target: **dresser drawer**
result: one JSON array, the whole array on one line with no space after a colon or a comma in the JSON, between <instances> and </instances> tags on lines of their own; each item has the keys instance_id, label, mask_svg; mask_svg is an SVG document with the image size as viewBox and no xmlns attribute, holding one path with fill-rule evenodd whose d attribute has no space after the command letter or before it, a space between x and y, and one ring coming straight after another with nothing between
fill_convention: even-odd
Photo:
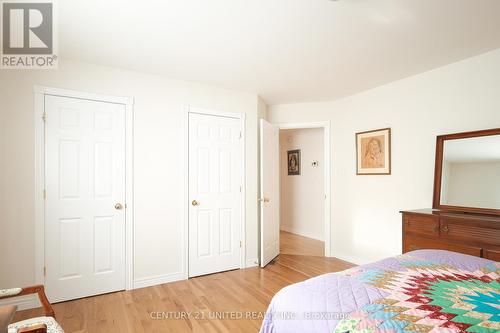
<instances>
[{"instance_id":1,"label":"dresser drawer","mask_svg":"<svg viewBox=\"0 0 500 333\"><path fill-rule=\"evenodd\" d=\"M403 252L404 253L411 251L425 249L429 249L446 250L466 254L476 256L481 256L482 249L478 247L463 245L455 243L450 242L450 243L437 239L428 239L416 237L410 237L406 236L404 239Z\"/></svg>"},{"instance_id":2,"label":"dresser drawer","mask_svg":"<svg viewBox=\"0 0 500 333\"><path fill-rule=\"evenodd\" d=\"M441 217L441 223L440 234L442 238L452 240L465 241L495 245L500 245L500 224L498 229L495 225L486 221L461 218Z\"/></svg>"},{"instance_id":3,"label":"dresser drawer","mask_svg":"<svg viewBox=\"0 0 500 333\"><path fill-rule=\"evenodd\" d=\"M500 262L500 250L484 249L483 250L483 257L487 259L495 261Z\"/></svg>"},{"instance_id":4,"label":"dresser drawer","mask_svg":"<svg viewBox=\"0 0 500 333\"><path fill-rule=\"evenodd\" d=\"M403 214L403 233L408 233L420 235L436 236L439 235L439 217L430 215L408 214Z\"/></svg>"}]
</instances>

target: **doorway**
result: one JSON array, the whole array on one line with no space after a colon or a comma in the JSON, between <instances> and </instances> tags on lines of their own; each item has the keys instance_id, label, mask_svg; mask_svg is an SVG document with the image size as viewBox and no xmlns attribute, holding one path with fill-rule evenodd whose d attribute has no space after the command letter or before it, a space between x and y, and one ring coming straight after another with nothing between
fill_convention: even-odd
<instances>
[{"instance_id":1,"label":"doorway","mask_svg":"<svg viewBox=\"0 0 500 333\"><path fill-rule=\"evenodd\" d=\"M331 234L330 221L330 185L331 167L330 122L272 124L261 119L260 138L260 181L260 240L261 245L260 262L261 268L265 266L280 254L282 245L284 251L298 253L331 256L330 245ZM286 130L305 131L310 129L319 130L314 134L316 139L314 152L308 151L304 160L302 153L302 144L293 146L293 142L281 145L281 137L287 134ZM304 182L304 190L300 191L293 196L284 196L302 180L305 170L307 175L314 175L317 182L314 186L309 186L308 182ZM315 193L314 209L302 204L307 202L310 198L305 198L303 202L292 202L300 199L305 194ZM313 228L307 224L313 214L315 220L320 222ZM287 177L296 177L287 185L282 178L285 171ZM289 159L293 165L289 176L288 167ZM294 208L298 206L303 207L298 213ZM288 191L282 188L283 183L288 187Z\"/></svg>"},{"instance_id":2,"label":"doorway","mask_svg":"<svg viewBox=\"0 0 500 333\"><path fill-rule=\"evenodd\" d=\"M324 256L324 207L325 203L324 182L324 169L325 165L324 152L324 128L300 128L298 129L280 129L280 151L279 155L280 173L280 254L311 256Z\"/></svg>"}]
</instances>

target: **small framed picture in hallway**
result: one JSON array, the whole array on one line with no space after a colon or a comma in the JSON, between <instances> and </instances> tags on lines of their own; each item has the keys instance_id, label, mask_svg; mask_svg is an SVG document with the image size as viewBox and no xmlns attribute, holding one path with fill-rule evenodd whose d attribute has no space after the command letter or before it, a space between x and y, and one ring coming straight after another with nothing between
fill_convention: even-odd
<instances>
[{"instance_id":1,"label":"small framed picture in hallway","mask_svg":"<svg viewBox=\"0 0 500 333\"><path fill-rule=\"evenodd\" d=\"M356 133L357 165L357 175L391 175L391 129L388 128L364 132Z\"/></svg>"},{"instance_id":2,"label":"small framed picture in hallway","mask_svg":"<svg viewBox=\"0 0 500 333\"><path fill-rule=\"evenodd\" d=\"M288 152L287 150L288 170L288 175L300 175L300 150L289 150Z\"/></svg>"}]
</instances>

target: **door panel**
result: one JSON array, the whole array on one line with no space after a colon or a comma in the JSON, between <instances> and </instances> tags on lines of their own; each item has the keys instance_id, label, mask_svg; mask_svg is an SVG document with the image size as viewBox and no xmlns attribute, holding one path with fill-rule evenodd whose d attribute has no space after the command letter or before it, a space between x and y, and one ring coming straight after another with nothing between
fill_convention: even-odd
<instances>
[{"instance_id":1,"label":"door panel","mask_svg":"<svg viewBox=\"0 0 500 333\"><path fill-rule=\"evenodd\" d=\"M224 208L219 210L220 222L220 254L230 253L232 250L233 241L232 232L232 226L234 222L232 220L232 208Z\"/></svg>"},{"instance_id":2,"label":"door panel","mask_svg":"<svg viewBox=\"0 0 500 333\"><path fill-rule=\"evenodd\" d=\"M500 262L500 249L483 249L483 256L484 258L499 262Z\"/></svg>"},{"instance_id":3,"label":"door panel","mask_svg":"<svg viewBox=\"0 0 500 333\"><path fill-rule=\"evenodd\" d=\"M108 103L80 99L46 95L45 100L45 110L47 114L45 125L45 253L46 275L45 282L49 301L54 302L67 300L125 289L125 211L115 209L115 203L125 203L125 105Z\"/></svg>"},{"instance_id":4,"label":"door panel","mask_svg":"<svg viewBox=\"0 0 500 333\"><path fill-rule=\"evenodd\" d=\"M243 148L241 139L242 123L240 119L193 113L189 113L189 120L189 273L190 277L239 268L240 264L240 232L242 205L242 195L241 191Z\"/></svg>"},{"instance_id":5,"label":"door panel","mask_svg":"<svg viewBox=\"0 0 500 333\"><path fill-rule=\"evenodd\" d=\"M260 140L261 164L261 196L260 200L261 220L261 267L265 267L270 262L279 254L280 236L279 238L280 224L280 207L279 202L280 198L279 194L280 188L279 159L279 128L261 119L260 130L261 135Z\"/></svg>"},{"instance_id":6,"label":"door panel","mask_svg":"<svg viewBox=\"0 0 500 333\"><path fill-rule=\"evenodd\" d=\"M59 254L60 258L59 263L60 267L59 278L64 279L75 277L81 277L81 268L79 264L80 252L79 247L74 245L80 243L81 218L70 218L68 219L59 219L60 243L60 252Z\"/></svg>"},{"instance_id":7,"label":"door panel","mask_svg":"<svg viewBox=\"0 0 500 333\"><path fill-rule=\"evenodd\" d=\"M80 156L80 141L60 140L59 147L59 187L60 199L75 199L79 198L79 176L80 172L79 168L80 162L79 160Z\"/></svg>"},{"instance_id":8,"label":"door panel","mask_svg":"<svg viewBox=\"0 0 500 333\"><path fill-rule=\"evenodd\" d=\"M207 210L199 210L197 213L197 231L196 229L197 237L197 246L198 258L206 257L212 255L212 224L211 211Z\"/></svg>"},{"instance_id":9,"label":"door panel","mask_svg":"<svg viewBox=\"0 0 500 333\"><path fill-rule=\"evenodd\" d=\"M111 272L113 269L115 228L114 216L107 216L103 217L94 217L94 273L100 273Z\"/></svg>"}]
</instances>

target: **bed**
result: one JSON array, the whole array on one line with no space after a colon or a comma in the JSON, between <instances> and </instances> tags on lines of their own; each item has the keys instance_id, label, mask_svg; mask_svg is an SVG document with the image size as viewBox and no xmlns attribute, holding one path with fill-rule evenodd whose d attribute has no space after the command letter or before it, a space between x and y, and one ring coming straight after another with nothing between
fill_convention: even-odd
<instances>
[{"instance_id":1,"label":"bed","mask_svg":"<svg viewBox=\"0 0 500 333\"><path fill-rule=\"evenodd\" d=\"M500 263L485 259L447 251L433 250L418 250L370 264L355 267L342 272L326 274L285 287L274 296L266 313L260 333L304 332L357 333L401 332L406 333L454 333L459 332L500 333Z\"/></svg>"}]
</instances>

